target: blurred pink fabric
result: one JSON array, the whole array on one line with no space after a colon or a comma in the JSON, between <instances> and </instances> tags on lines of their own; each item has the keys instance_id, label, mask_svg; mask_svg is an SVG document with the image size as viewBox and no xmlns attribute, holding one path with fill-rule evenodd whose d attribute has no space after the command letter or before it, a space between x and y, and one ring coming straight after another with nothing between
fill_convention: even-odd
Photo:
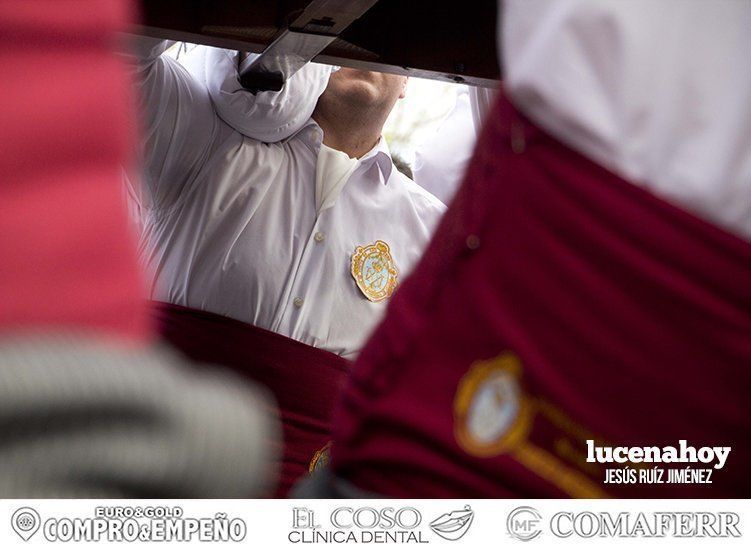
<instances>
[{"instance_id":1,"label":"blurred pink fabric","mask_svg":"<svg viewBox=\"0 0 751 544\"><path fill-rule=\"evenodd\" d=\"M121 182L121 169L128 156L134 130L126 73L115 53L115 34L132 16L129 3L121 0L6 0L0 4L0 124L0 330L0 334L26 329L59 328L104 332L139 341L147 339L149 328L143 301L144 293L137 265L135 245L128 228Z\"/></svg>"}]
</instances>

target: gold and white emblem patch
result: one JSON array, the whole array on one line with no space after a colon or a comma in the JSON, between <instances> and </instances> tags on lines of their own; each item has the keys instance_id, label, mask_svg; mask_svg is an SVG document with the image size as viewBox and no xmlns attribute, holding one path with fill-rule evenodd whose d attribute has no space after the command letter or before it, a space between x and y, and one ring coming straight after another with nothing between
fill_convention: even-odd
<instances>
[{"instance_id":1,"label":"gold and white emblem patch","mask_svg":"<svg viewBox=\"0 0 751 544\"><path fill-rule=\"evenodd\" d=\"M356 247L351 262L351 272L357 285L364 295L372 302L379 302L391 297L397 285L398 272L389 248L386 242L378 240L374 244Z\"/></svg>"},{"instance_id":2,"label":"gold and white emblem patch","mask_svg":"<svg viewBox=\"0 0 751 544\"><path fill-rule=\"evenodd\" d=\"M521 364L517 357L510 353L504 353L494 359L475 362L460 381L454 401L454 434L459 445L470 454L479 457L491 457L511 450L527 437L530 429L532 416L529 403L520 386Z\"/></svg>"}]
</instances>

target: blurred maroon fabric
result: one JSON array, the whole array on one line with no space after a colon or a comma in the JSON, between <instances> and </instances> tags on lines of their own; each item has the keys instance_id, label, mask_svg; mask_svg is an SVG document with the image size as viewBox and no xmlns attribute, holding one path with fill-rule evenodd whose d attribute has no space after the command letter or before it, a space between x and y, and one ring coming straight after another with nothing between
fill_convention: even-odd
<instances>
[{"instance_id":1,"label":"blurred maroon fabric","mask_svg":"<svg viewBox=\"0 0 751 544\"><path fill-rule=\"evenodd\" d=\"M193 360L227 367L265 386L275 395L282 425L283 439L279 484L275 493L275 497L285 497L296 481L308 473L314 456L328 445L331 434L330 420L333 408L352 363L332 353L316 348L267 330L212 313L164 303L154 303L153 312L162 337Z\"/></svg>"},{"instance_id":2,"label":"blurred maroon fabric","mask_svg":"<svg viewBox=\"0 0 751 544\"><path fill-rule=\"evenodd\" d=\"M336 474L366 490L397 497L598 497L602 496L745 497L751 489L751 419L748 415L751 368L751 244L661 200L609 172L543 133L502 98L490 115L464 183L420 264L395 295L386 317L355 364L342 401L335 410L332 466ZM675 446L684 438L692 447L732 446L725 468L714 471L712 485L603 485L604 468L617 468L585 463L587 438L600 445ZM498 368L512 361L515 370L496 370L495 378L518 387L499 391L496 419L477 419L486 429L511 413L506 431L483 452L460 441L467 431L460 410L472 396L472 385L483 386L480 370L489 361Z\"/></svg>"},{"instance_id":3,"label":"blurred maroon fabric","mask_svg":"<svg viewBox=\"0 0 751 544\"><path fill-rule=\"evenodd\" d=\"M122 167L127 161L133 134L134 119L130 110L129 83L123 66L115 53L115 34L131 17L129 3L119 0L5 0L0 3L0 124L0 332L47 328L69 328L115 334L119 337L140 340L146 337L148 329L143 287L139 276L134 241L128 228L122 188Z\"/></svg>"}]
</instances>

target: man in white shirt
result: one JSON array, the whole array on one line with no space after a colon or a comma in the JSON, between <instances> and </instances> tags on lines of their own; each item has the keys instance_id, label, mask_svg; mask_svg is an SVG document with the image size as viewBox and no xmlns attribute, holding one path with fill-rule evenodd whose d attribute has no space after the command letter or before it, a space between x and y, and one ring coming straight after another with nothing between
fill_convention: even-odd
<instances>
[{"instance_id":1,"label":"man in white shirt","mask_svg":"<svg viewBox=\"0 0 751 544\"><path fill-rule=\"evenodd\" d=\"M152 296L157 300L204 310L255 325L345 357L353 357L382 313L393 289L416 262L445 206L395 169L380 131L396 100L403 95L406 77L345 69L336 72L326 88L330 68L310 65L291 79L281 93L260 93L255 97L235 84L237 72L223 75L236 67L230 52L201 47L187 63L190 73L162 53L167 44L140 38L142 58L139 87L145 118L145 172L142 187L135 189L144 227L143 255L154 276ZM355 277L361 272L355 255L360 246L391 265L391 272L380 287L371 289ZM215 76L199 77L215 69L222 81L231 80L237 87L214 90ZM256 140L277 141L267 145ZM233 127L226 121L234 115Z\"/></svg>"},{"instance_id":2,"label":"man in white shirt","mask_svg":"<svg viewBox=\"0 0 751 544\"><path fill-rule=\"evenodd\" d=\"M397 285L417 262L445 206L395 169L380 130L396 101L405 93L406 77L344 69L332 75L329 67L309 65L292 77L281 92L252 94L238 85L236 52L202 47L193 51L183 66L163 54L167 43L141 37L136 44L139 60L138 88L144 117L143 183L132 187L143 227L142 255L153 276L152 298L163 303L157 312L165 337L195 359L231 366L269 387L277 397L286 441L279 496L308 468L325 456L330 411L349 366L343 358L354 357L382 314Z\"/></svg>"}]
</instances>

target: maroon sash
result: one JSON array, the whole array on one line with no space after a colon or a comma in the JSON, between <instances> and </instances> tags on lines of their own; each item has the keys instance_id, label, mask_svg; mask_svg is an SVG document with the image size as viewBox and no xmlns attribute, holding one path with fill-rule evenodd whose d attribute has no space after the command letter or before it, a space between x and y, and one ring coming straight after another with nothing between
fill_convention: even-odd
<instances>
[{"instance_id":1,"label":"maroon sash","mask_svg":"<svg viewBox=\"0 0 751 544\"><path fill-rule=\"evenodd\" d=\"M402 285L389 306L388 314L358 359L334 417L333 470L364 490L400 497L611 497L746 497L751 489L751 470L751 247L748 243L634 186L556 141L527 121L503 97L491 114L464 183L416 271ZM625 465L586 463L588 439L598 446L675 446L685 439L693 447L732 446L725 467L712 473L712 484L604 484L604 470ZM642 464L634 468L684 468L686 464ZM693 462L693 468L713 468Z\"/></svg>"},{"instance_id":2,"label":"maroon sash","mask_svg":"<svg viewBox=\"0 0 751 544\"><path fill-rule=\"evenodd\" d=\"M326 446L330 439L330 419L332 408L351 365L348 361L338 356L255 326L207 312L163 303L156 303L155 314L164 338L194 360L229 367L265 386L274 394L280 414L284 438L280 482L275 496L284 498L296 480L307 473L314 459Z\"/></svg>"}]
</instances>

